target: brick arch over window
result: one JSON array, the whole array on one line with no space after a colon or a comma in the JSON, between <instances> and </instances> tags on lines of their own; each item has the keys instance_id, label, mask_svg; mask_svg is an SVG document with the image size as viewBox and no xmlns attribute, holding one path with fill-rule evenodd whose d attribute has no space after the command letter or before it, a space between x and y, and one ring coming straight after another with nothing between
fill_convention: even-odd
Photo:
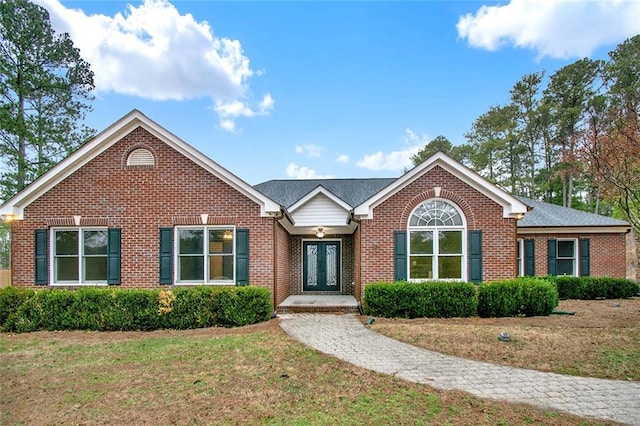
<instances>
[{"instance_id":1,"label":"brick arch over window","mask_svg":"<svg viewBox=\"0 0 640 426\"><path fill-rule=\"evenodd\" d=\"M435 198L439 198L451 201L461 210L466 219L467 229L476 229L476 221L474 213L466 201L455 193L444 189L441 190L440 195L436 197L435 191L432 188L419 194L410 201L405 207L399 219L399 222L396 229L401 230L406 230L408 221L410 216L417 206L430 199Z\"/></svg>"},{"instance_id":2,"label":"brick arch over window","mask_svg":"<svg viewBox=\"0 0 640 426\"><path fill-rule=\"evenodd\" d=\"M157 166L157 156L153 148L147 145L143 144L137 144L130 147L126 150L122 160L123 167L125 168L138 167L151 168ZM134 159L134 163L131 162L131 157L136 155L137 159ZM145 160L141 163L139 163L135 160Z\"/></svg>"}]
</instances>

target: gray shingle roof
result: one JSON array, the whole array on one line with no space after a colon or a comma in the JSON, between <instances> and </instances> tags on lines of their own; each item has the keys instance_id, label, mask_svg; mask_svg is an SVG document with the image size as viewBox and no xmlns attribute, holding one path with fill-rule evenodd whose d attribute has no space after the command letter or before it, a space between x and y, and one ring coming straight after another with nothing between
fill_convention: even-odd
<instances>
[{"instance_id":1,"label":"gray shingle roof","mask_svg":"<svg viewBox=\"0 0 640 426\"><path fill-rule=\"evenodd\" d=\"M395 178L379 178L359 179L321 179L299 180L272 180L264 182L253 187L273 200L288 208L320 185L340 199L352 207L355 207L381 190L392 182L396 180Z\"/></svg>"},{"instance_id":2,"label":"gray shingle roof","mask_svg":"<svg viewBox=\"0 0 640 426\"><path fill-rule=\"evenodd\" d=\"M355 178L353 179L321 179L299 180L270 180L254 186L254 188L273 200L288 208L319 186L321 186L352 207L355 207L381 190L397 179L393 178L377 178L361 179ZM532 208L518 224L518 228L537 227L614 226L628 226L627 222L608 217L551 204L523 197L515 197Z\"/></svg>"},{"instance_id":3,"label":"gray shingle roof","mask_svg":"<svg viewBox=\"0 0 640 426\"><path fill-rule=\"evenodd\" d=\"M599 215L534 200L522 197L516 197L522 202L533 208L531 211L527 212L522 220L518 221L518 228L529 227L559 227L582 226L628 226L627 222L609 217Z\"/></svg>"}]
</instances>

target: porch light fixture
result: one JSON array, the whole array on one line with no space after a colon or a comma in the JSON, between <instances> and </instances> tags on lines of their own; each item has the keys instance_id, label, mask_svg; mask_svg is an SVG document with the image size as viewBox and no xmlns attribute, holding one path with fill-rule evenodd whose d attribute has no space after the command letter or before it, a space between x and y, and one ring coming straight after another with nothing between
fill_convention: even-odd
<instances>
[{"instance_id":1,"label":"porch light fixture","mask_svg":"<svg viewBox=\"0 0 640 426\"><path fill-rule=\"evenodd\" d=\"M316 232L316 234L315 234L317 238L322 239L325 235L325 234L322 227L319 227Z\"/></svg>"}]
</instances>

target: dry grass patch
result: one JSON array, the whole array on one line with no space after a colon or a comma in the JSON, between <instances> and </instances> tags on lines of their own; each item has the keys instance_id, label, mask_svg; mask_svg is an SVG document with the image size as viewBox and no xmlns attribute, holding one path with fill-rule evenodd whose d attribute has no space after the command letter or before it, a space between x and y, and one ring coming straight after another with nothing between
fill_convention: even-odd
<instances>
[{"instance_id":1,"label":"dry grass patch","mask_svg":"<svg viewBox=\"0 0 640 426\"><path fill-rule=\"evenodd\" d=\"M579 300L561 300L558 310L575 312L575 315L552 315L547 317L420 319L409 320L377 318L371 329L389 336L422 347L443 353L493 363L573 375L640 381L640 297L630 299L585 301ZM510 332L512 341L508 343L498 341L497 336L504 331Z\"/></svg>"},{"instance_id":2,"label":"dry grass patch","mask_svg":"<svg viewBox=\"0 0 640 426\"><path fill-rule=\"evenodd\" d=\"M0 399L0 425L23 424L54 425L61 424L207 424L331 425L394 424L405 425L428 424L485 425L558 424L577 425L614 423L589 421L577 417L540 410L532 407L485 401L461 392L446 392L361 369L303 346L286 335L275 321L234 329L213 328L197 330L117 333L113 332L41 332L16 335L0 334L0 369L2 380Z\"/></svg>"}]
</instances>

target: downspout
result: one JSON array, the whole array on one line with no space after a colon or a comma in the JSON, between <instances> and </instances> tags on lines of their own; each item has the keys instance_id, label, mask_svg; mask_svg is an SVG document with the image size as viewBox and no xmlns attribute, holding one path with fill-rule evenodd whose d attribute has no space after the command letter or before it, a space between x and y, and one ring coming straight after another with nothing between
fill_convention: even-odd
<instances>
[{"instance_id":1,"label":"downspout","mask_svg":"<svg viewBox=\"0 0 640 426\"><path fill-rule=\"evenodd\" d=\"M286 218L292 222L294 222L284 207L280 205L280 211L277 215L273 217L273 257L274 261L273 272L274 281L273 292L273 307L272 318L276 317L277 306L277 302L278 270L278 256L277 233L278 221L286 217Z\"/></svg>"},{"instance_id":2,"label":"downspout","mask_svg":"<svg viewBox=\"0 0 640 426\"><path fill-rule=\"evenodd\" d=\"M359 310L360 315L364 315L364 310L361 304L362 295L361 294L361 259L362 255L361 250L361 241L362 239L360 235L359 242L358 251L360 258L358 261L358 268L360 269L358 274L359 280L357 284L358 287L357 292L358 312ZM361 222L361 220L356 218L353 210L351 210L347 220L347 225L351 223L352 221L356 223L356 230L359 230Z\"/></svg>"}]
</instances>

